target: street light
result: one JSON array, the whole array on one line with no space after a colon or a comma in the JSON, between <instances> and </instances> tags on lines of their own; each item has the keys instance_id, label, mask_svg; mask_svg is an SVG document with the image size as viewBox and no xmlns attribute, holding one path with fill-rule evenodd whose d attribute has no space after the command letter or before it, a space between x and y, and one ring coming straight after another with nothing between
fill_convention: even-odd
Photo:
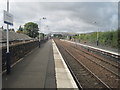
<instances>
[{"instance_id":1,"label":"street light","mask_svg":"<svg viewBox=\"0 0 120 90\"><path fill-rule=\"evenodd\" d=\"M48 30L49 32L49 28L50 29L48 25L46 25L47 32Z\"/></svg>"},{"instance_id":2,"label":"street light","mask_svg":"<svg viewBox=\"0 0 120 90\"><path fill-rule=\"evenodd\" d=\"M40 40L41 42L40 35L40 29L42 32L41 28L42 30L42 24L41 26L42 22L42 19L47 19L44 17L42 18L40 18L40 25L39 36L39 49L40 47Z\"/></svg>"},{"instance_id":3,"label":"street light","mask_svg":"<svg viewBox=\"0 0 120 90\"><path fill-rule=\"evenodd\" d=\"M97 29L97 42L96 40L97 47L99 44L99 32L98 34L99 29ZM95 22L94 22L92 23L97 23Z\"/></svg>"}]
</instances>

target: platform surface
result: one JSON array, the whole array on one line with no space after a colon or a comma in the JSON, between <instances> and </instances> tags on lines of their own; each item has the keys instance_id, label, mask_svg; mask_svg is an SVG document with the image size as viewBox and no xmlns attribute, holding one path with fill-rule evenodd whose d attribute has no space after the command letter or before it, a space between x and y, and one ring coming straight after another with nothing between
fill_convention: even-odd
<instances>
[{"instance_id":1,"label":"platform surface","mask_svg":"<svg viewBox=\"0 0 120 90\"><path fill-rule=\"evenodd\" d=\"M51 41L46 42L45 44L41 45L41 48L37 48L33 50L30 54L24 57L23 60L22 60L18 63L12 68L12 71L10 75L3 75L3 88L56 88L56 84L55 71L55 67L53 53L52 45Z\"/></svg>"}]
</instances>

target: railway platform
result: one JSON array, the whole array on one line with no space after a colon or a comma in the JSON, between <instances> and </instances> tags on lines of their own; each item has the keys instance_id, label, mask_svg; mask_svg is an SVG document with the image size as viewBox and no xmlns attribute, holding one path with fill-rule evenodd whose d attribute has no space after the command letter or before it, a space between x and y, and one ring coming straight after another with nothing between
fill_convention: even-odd
<instances>
[{"instance_id":1,"label":"railway platform","mask_svg":"<svg viewBox=\"0 0 120 90\"><path fill-rule=\"evenodd\" d=\"M33 50L33 51L28 54L17 63L15 63L13 67L10 75L6 75L4 72L2 79L3 88L76 88L74 89L78 88L72 76L59 51L56 45L53 40L49 40L44 44L41 45L41 48L37 48Z\"/></svg>"},{"instance_id":2,"label":"railway platform","mask_svg":"<svg viewBox=\"0 0 120 90\"><path fill-rule=\"evenodd\" d=\"M106 52L106 54L116 58L119 58L120 57L120 53L119 55L118 50L112 50L104 49L100 47L94 46L89 45L80 43L67 40L60 39L63 41L65 41L76 45L83 46L83 47L93 50L91 49L104 53L105 54Z\"/></svg>"}]
</instances>

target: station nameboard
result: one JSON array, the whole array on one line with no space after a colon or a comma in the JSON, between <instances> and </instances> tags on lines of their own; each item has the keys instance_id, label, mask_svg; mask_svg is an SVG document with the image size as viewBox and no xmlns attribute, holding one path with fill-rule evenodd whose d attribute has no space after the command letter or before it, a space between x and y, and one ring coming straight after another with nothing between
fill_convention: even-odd
<instances>
[{"instance_id":1,"label":"station nameboard","mask_svg":"<svg viewBox=\"0 0 120 90\"><path fill-rule=\"evenodd\" d=\"M11 25L13 25L13 15L4 10L4 23Z\"/></svg>"}]
</instances>

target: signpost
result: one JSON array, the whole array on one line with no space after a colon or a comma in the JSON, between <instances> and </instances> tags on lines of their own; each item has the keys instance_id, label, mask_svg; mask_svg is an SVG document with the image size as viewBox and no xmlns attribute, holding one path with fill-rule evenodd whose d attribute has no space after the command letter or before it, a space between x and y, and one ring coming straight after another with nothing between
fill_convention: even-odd
<instances>
[{"instance_id":1,"label":"signpost","mask_svg":"<svg viewBox=\"0 0 120 90\"><path fill-rule=\"evenodd\" d=\"M13 15L8 12L4 10L4 23L11 25L13 25Z\"/></svg>"},{"instance_id":2,"label":"signpost","mask_svg":"<svg viewBox=\"0 0 120 90\"><path fill-rule=\"evenodd\" d=\"M7 47L6 58L6 62L7 74L10 74L11 69L10 64L10 58L9 45L9 25L13 25L13 15L9 13L9 0L7 0L7 11L4 10L4 23L8 24L7 25Z\"/></svg>"}]
</instances>

